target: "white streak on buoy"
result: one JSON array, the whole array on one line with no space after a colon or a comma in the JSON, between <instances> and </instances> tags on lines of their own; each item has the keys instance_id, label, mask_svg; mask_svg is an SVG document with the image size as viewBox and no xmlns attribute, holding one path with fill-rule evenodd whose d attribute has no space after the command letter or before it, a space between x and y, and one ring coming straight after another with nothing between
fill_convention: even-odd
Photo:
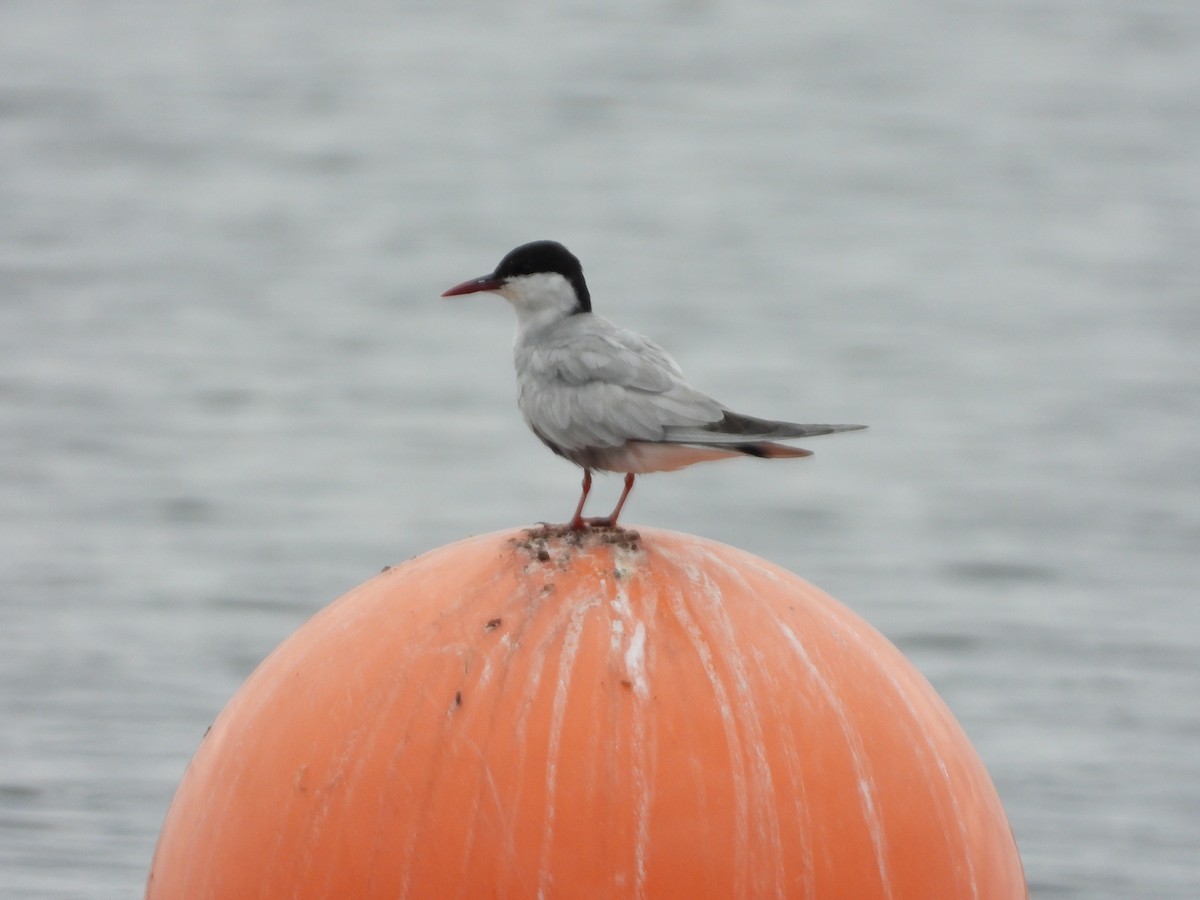
<instances>
[{"instance_id":1,"label":"white streak on buoy","mask_svg":"<svg viewBox=\"0 0 1200 900\"><path fill-rule=\"evenodd\" d=\"M547 897L551 885L550 857L556 813L556 799L558 756L571 676L586 616L593 604L584 602L574 606L565 635L559 659L547 754L546 791L547 805L539 869L539 898Z\"/></svg>"},{"instance_id":2,"label":"white streak on buoy","mask_svg":"<svg viewBox=\"0 0 1200 900\"><path fill-rule=\"evenodd\" d=\"M751 785L754 802L755 845L774 862L772 873L763 865L755 865L754 892L783 895L786 876L785 860L773 774L766 753L766 743L757 696L750 679L746 658L738 644L738 635L724 602L724 593L707 573L719 566L731 580L742 585L742 600L748 601L757 594L740 573L716 556L706 555L702 585L711 605L707 612L722 632L722 641L726 649L725 659L732 673L741 723L749 738L748 743L753 752ZM773 873L774 885L768 880Z\"/></svg>"},{"instance_id":3,"label":"white streak on buoy","mask_svg":"<svg viewBox=\"0 0 1200 900\"><path fill-rule=\"evenodd\" d=\"M493 673L493 660L491 655L484 655L483 663L475 685L475 689L479 689L487 685L490 680Z\"/></svg>"},{"instance_id":4,"label":"white streak on buoy","mask_svg":"<svg viewBox=\"0 0 1200 900\"><path fill-rule=\"evenodd\" d=\"M944 760L938 749L938 742L930 733L927 725L931 719L916 709L906 688L900 684L891 667L881 663L879 667L893 689L895 695L903 704L910 723L918 728L924 745L923 752L914 735L906 728L914 749L927 765L931 761L941 777L954 812L956 830L965 852L955 855L955 859L965 864L966 876L971 888L971 897L978 900L979 893L970 838L959 802L959 796ZM876 656L875 651L864 642L861 635L856 632L851 635L862 652ZM944 832L948 827L941 804L933 804Z\"/></svg>"},{"instance_id":5,"label":"white streak on buoy","mask_svg":"<svg viewBox=\"0 0 1200 900\"><path fill-rule=\"evenodd\" d=\"M640 556L617 550L618 571L625 573L618 581L616 595L610 604L616 617L612 623L612 660L624 666L624 681L628 683L633 693L631 716L630 755L632 766L631 776L636 800L635 814L634 881L632 896L635 900L642 900L646 897L647 860L650 843L650 814L653 797L653 743L648 733L653 727L653 710L647 702L650 698L649 658L647 644L647 619L652 621L657 605L655 592L652 587L641 592L636 614L626 586L636 574ZM628 632L628 641L622 652L622 640Z\"/></svg>"},{"instance_id":6,"label":"white streak on buoy","mask_svg":"<svg viewBox=\"0 0 1200 900\"><path fill-rule=\"evenodd\" d=\"M637 695L644 698L649 696L649 689L646 675L645 660L645 649L646 633L645 624L639 620L636 624L625 653L624 660L628 679Z\"/></svg>"},{"instance_id":7,"label":"white streak on buoy","mask_svg":"<svg viewBox=\"0 0 1200 900\"><path fill-rule=\"evenodd\" d=\"M620 619L612 619L610 627L610 651L615 655L619 653L624 633L624 622Z\"/></svg>"},{"instance_id":8,"label":"white streak on buoy","mask_svg":"<svg viewBox=\"0 0 1200 900\"><path fill-rule=\"evenodd\" d=\"M646 672L645 624L638 620L625 657L626 666L629 671L635 697L632 713L632 738L631 755L633 762L632 776L637 800L636 812L635 881L634 898L644 898L647 873L647 850L650 840L649 828L650 810L653 793L653 782L650 774L648 728L651 724L651 710L644 702L650 697Z\"/></svg>"},{"instance_id":9,"label":"white streak on buoy","mask_svg":"<svg viewBox=\"0 0 1200 900\"><path fill-rule=\"evenodd\" d=\"M671 608L680 624L687 634L704 670L718 708L730 757L729 773L732 783L735 806L734 823L736 839L734 848L736 896L749 896L748 875L750 851L749 796L747 769L738 728L738 717L730 697L730 693L715 665L714 657L703 632L687 607L682 591L675 591L671 598Z\"/></svg>"},{"instance_id":10,"label":"white streak on buoy","mask_svg":"<svg viewBox=\"0 0 1200 900\"><path fill-rule=\"evenodd\" d=\"M809 677L818 688L835 717L851 755L857 777L858 791L864 817L873 848L884 897L892 897L887 861L886 838L874 803L874 783L871 775L868 756L860 735L853 726L841 700L809 655L803 644L788 625L781 622L780 628L808 673Z\"/></svg>"}]
</instances>

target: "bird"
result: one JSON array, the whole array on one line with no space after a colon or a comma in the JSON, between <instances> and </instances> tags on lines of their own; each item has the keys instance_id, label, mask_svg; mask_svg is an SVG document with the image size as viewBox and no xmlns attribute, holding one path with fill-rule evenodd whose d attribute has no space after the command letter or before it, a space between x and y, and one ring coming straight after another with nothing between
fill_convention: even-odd
<instances>
[{"instance_id":1,"label":"bird","mask_svg":"<svg viewBox=\"0 0 1200 900\"><path fill-rule=\"evenodd\" d=\"M779 442L866 428L852 424L802 424L764 419L735 412L689 384L677 362L655 341L595 314L580 261L561 242L540 239L517 247L505 255L491 273L465 281L443 292L443 298L480 293L498 294L510 303L516 313L517 325L513 350L519 408L528 427L551 451L583 469L582 493L571 519L562 527L574 533L590 528L615 528L638 474L676 470L701 462L745 456L772 459L807 457L813 452ZM583 514L595 470L625 474L623 490L611 515L586 519Z\"/></svg>"}]
</instances>

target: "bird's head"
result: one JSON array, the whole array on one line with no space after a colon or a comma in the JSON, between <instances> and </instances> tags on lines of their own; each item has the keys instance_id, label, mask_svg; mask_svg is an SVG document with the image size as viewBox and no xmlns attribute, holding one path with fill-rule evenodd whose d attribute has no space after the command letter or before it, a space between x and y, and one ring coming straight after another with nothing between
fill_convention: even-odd
<instances>
[{"instance_id":1,"label":"bird's head","mask_svg":"<svg viewBox=\"0 0 1200 900\"><path fill-rule=\"evenodd\" d=\"M521 245L507 254L492 273L462 283L445 291L442 296L447 297L483 292L499 293L512 304L521 322L554 320L578 313L591 312L590 296L579 260L559 242L544 240Z\"/></svg>"}]
</instances>

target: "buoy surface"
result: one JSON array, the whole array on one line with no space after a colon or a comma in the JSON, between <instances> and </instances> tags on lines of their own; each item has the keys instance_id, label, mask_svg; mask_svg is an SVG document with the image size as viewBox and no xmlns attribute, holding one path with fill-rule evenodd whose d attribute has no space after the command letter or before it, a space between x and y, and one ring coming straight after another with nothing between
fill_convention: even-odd
<instances>
[{"instance_id":1,"label":"buoy surface","mask_svg":"<svg viewBox=\"0 0 1200 900\"><path fill-rule=\"evenodd\" d=\"M791 573L735 548L683 534L646 529L560 535L512 530L463 540L389 569L335 601L280 645L247 680L206 734L179 787L160 836L146 892L150 898L630 897L635 898L1025 898L1027 894L1018 853L998 796L967 737L929 684L889 642L852 611Z\"/></svg>"}]
</instances>

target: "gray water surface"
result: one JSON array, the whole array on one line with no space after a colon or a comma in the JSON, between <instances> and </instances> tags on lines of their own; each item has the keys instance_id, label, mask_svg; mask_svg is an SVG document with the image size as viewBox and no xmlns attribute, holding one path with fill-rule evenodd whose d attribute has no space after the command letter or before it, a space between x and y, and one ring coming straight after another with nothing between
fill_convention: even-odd
<instances>
[{"instance_id":1,"label":"gray water surface","mask_svg":"<svg viewBox=\"0 0 1200 900\"><path fill-rule=\"evenodd\" d=\"M1188 2L862 2L811 9L784 2L274 4L14 1L0 6L0 889L4 897L104 898L139 895L169 799L207 725L261 658L319 608L386 565L470 534L569 516L579 476L528 435L515 409L509 355L512 313L494 296L438 300L441 289L487 271L517 242L553 236L582 256L597 310L664 342L695 382L738 410L783 418L869 422L870 432L813 441L816 458L798 463L729 462L640 480L626 513L629 522L687 531L742 546L814 581L877 625L928 675L959 718L998 784L1036 898L1200 897L1200 289L1200 7ZM596 488L599 512L617 496L619 478Z\"/></svg>"}]
</instances>

